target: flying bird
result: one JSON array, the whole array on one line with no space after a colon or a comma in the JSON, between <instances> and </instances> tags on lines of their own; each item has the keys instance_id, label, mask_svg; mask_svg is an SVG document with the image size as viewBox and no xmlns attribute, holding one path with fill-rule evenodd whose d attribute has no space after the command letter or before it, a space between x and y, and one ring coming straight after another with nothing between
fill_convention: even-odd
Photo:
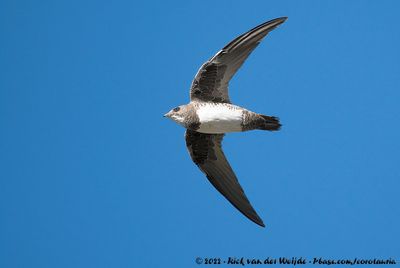
<instances>
[{"instance_id":1,"label":"flying bird","mask_svg":"<svg viewBox=\"0 0 400 268\"><path fill-rule=\"evenodd\" d=\"M188 151L193 161L206 176L213 186L235 207L248 218L260 226L265 227L263 222L254 209L247 198L223 152L221 144L225 133L234 132L242 132L252 130L261 130L276 131L280 129L281 125L278 118L257 113L231 103L228 92L228 83L250 54L258 45L267 34L285 21L288 17L281 17L266 22L235 38L200 67L192 83L190 90L190 100L188 104L176 107L164 115L186 128L185 138Z\"/></svg>"}]
</instances>

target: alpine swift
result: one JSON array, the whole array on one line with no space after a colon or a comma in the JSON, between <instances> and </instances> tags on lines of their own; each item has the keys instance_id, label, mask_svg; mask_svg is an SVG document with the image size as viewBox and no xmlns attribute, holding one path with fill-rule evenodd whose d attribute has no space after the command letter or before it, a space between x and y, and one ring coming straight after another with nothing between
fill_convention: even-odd
<instances>
[{"instance_id":1,"label":"alpine swift","mask_svg":"<svg viewBox=\"0 0 400 268\"><path fill-rule=\"evenodd\" d=\"M221 143L225 133L234 132L240 132L252 130L263 130L276 131L280 129L281 125L277 117L259 114L232 104L228 92L228 85L230 80L241 66L250 54L258 45L267 34L285 21L288 17L281 17L266 22L237 37L228 44L201 66L192 83L190 91L190 102L185 105L178 106L164 115L186 128L185 138L188 151L193 161L206 176L213 186L235 207L248 218L260 226L266 227L250 203L236 177L221 148Z\"/></svg>"}]
</instances>

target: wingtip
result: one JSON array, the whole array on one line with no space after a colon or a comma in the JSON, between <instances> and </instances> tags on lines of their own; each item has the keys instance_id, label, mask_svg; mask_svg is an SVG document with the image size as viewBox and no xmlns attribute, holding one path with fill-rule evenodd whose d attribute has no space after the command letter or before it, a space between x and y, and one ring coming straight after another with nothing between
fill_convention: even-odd
<instances>
[{"instance_id":1,"label":"wingtip","mask_svg":"<svg viewBox=\"0 0 400 268\"><path fill-rule=\"evenodd\" d=\"M273 30L274 29L285 22L288 18L289 17L283 16L285 17L281 17L270 20L256 27L257 28L261 26L261 27L265 27L265 26L269 27L269 31Z\"/></svg>"},{"instance_id":2,"label":"wingtip","mask_svg":"<svg viewBox=\"0 0 400 268\"><path fill-rule=\"evenodd\" d=\"M243 214L250 220L261 227L265 228L266 227L263 221L254 209L253 210L252 208L253 212L252 214L244 213L243 211L239 210Z\"/></svg>"},{"instance_id":3,"label":"wingtip","mask_svg":"<svg viewBox=\"0 0 400 268\"><path fill-rule=\"evenodd\" d=\"M262 222L257 224L260 225L258 226L265 228L267 226Z\"/></svg>"},{"instance_id":4,"label":"wingtip","mask_svg":"<svg viewBox=\"0 0 400 268\"><path fill-rule=\"evenodd\" d=\"M261 218L257 217L259 218L255 219L249 218L249 219L261 227L265 228L266 227Z\"/></svg>"},{"instance_id":5,"label":"wingtip","mask_svg":"<svg viewBox=\"0 0 400 268\"><path fill-rule=\"evenodd\" d=\"M274 19L280 23L278 24L281 24L285 22L288 18L287 16L283 16L285 17L280 17L276 19Z\"/></svg>"}]
</instances>

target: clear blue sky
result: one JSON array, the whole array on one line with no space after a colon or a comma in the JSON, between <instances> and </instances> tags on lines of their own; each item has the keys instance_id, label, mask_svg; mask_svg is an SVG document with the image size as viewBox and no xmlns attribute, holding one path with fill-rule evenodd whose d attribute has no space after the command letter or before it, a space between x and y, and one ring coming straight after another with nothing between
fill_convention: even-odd
<instances>
[{"instance_id":1,"label":"clear blue sky","mask_svg":"<svg viewBox=\"0 0 400 268\"><path fill-rule=\"evenodd\" d=\"M69 267L200 267L194 261L195 257L254 257L259 258L287 256L338 258L390 257L399 259L400 190L400 74L400 3L396 1L151 1L5 1L0 2L0 267L60 268ZM250 57L231 83L231 99L235 103L261 113L279 116L283 124L282 132L272 133L259 131L226 135L224 142L225 151L249 198L268 227L260 228L235 210L209 183L189 158L183 139L184 129L161 116L170 109L187 102L190 83L200 65L236 36L263 22L281 16L288 16L289 20L270 34Z\"/></svg>"}]
</instances>

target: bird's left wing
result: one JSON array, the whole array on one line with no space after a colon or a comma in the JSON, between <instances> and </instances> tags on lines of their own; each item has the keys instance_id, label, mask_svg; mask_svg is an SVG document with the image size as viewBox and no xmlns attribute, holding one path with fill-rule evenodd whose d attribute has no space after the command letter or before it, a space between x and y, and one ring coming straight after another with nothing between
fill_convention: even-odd
<instances>
[{"instance_id":1,"label":"bird's left wing","mask_svg":"<svg viewBox=\"0 0 400 268\"><path fill-rule=\"evenodd\" d=\"M205 134L189 130L186 130L185 137L188 150L193 161L201 170L216 189L235 207L248 218L257 224L264 227L265 226L262 220L258 215L250 203L238 181L221 148L221 144L224 134Z\"/></svg>"},{"instance_id":2,"label":"bird's left wing","mask_svg":"<svg viewBox=\"0 0 400 268\"><path fill-rule=\"evenodd\" d=\"M230 103L228 91L228 86L229 82L233 76L241 66L250 54L267 34L281 24L288 18L285 17L274 19L264 23L237 37L228 44L214 56L200 67L192 83L190 94L191 100L208 101L226 103Z\"/></svg>"}]
</instances>

